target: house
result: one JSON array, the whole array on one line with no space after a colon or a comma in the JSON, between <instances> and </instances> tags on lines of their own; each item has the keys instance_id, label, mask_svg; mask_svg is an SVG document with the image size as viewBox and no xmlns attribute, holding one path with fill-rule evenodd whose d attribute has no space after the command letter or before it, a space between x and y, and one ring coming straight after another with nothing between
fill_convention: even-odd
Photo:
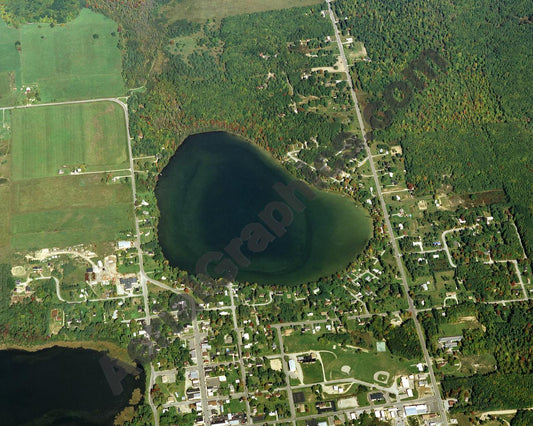
<instances>
[{"instance_id":1,"label":"house","mask_svg":"<svg viewBox=\"0 0 533 426\"><path fill-rule=\"evenodd\" d=\"M383 393L379 392L374 392L376 393L371 393L369 396L371 402L375 402L385 400Z\"/></svg>"},{"instance_id":2,"label":"house","mask_svg":"<svg viewBox=\"0 0 533 426\"><path fill-rule=\"evenodd\" d=\"M137 284L137 278L135 277L132 277L128 278L120 278L119 280L121 285L123 285L125 290L130 290L132 289L134 284Z\"/></svg>"}]
</instances>

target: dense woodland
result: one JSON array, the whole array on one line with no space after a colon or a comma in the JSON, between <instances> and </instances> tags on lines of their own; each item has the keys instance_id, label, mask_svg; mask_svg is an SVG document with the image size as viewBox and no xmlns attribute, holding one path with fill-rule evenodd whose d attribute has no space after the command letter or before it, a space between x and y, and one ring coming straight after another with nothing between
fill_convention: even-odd
<instances>
[{"instance_id":1,"label":"dense woodland","mask_svg":"<svg viewBox=\"0 0 533 426\"><path fill-rule=\"evenodd\" d=\"M436 356L443 356L445 352L437 347L437 339L443 325L453 323L466 316L474 316L480 326L473 328L464 328L463 337L459 350L464 356L490 354L496 359L496 372L483 375L477 374L470 377L461 377L445 376L442 385L446 396L459 399L453 410L459 411L530 407L533 403L533 397L530 391L533 385L533 355L531 350L533 343L531 329L533 322L533 304L523 302L507 306L468 303L446 308L446 316L436 310L425 312L419 316L428 340L428 349Z\"/></svg>"},{"instance_id":2,"label":"dense woodland","mask_svg":"<svg viewBox=\"0 0 533 426\"><path fill-rule=\"evenodd\" d=\"M392 144L401 143L406 159L408 179L420 193L432 193L443 185L450 184L458 194L503 187L510 201L530 259L533 252L533 188L531 134L530 70L533 66L533 58L528 53L533 37L533 28L530 21L530 2L524 1L499 0L495 2L441 1L384 2L377 0L338 0L334 4L338 14L343 32L363 41L372 62L356 62L352 70L367 103L382 101L386 106L374 114L379 123L373 133L375 139ZM428 59L431 80L416 72L423 83L412 88L412 98L405 103L400 95L397 103L387 102L387 87L394 82L404 82L414 77L408 73L420 65L421 53L427 49L435 50L447 65L444 70ZM391 124L382 123L387 110Z\"/></svg>"},{"instance_id":3,"label":"dense woodland","mask_svg":"<svg viewBox=\"0 0 533 426\"><path fill-rule=\"evenodd\" d=\"M79 0L4 0L0 6L3 20L15 26L26 23L41 22L47 22L52 24L59 23L64 23L76 17L79 13L82 2Z\"/></svg>"}]
</instances>

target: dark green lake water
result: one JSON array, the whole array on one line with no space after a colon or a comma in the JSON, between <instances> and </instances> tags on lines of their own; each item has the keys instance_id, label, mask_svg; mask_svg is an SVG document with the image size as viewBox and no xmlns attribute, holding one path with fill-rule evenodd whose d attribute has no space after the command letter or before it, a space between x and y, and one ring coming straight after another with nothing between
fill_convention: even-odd
<instances>
[{"instance_id":1,"label":"dark green lake water","mask_svg":"<svg viewBox=\"0 0 533 426\"><path fill-rule=\"evenodd\" d=\"M193 273L197 271L197 263L208 251L219 253L223 258L211 262L207 270L210 276L216 277L214 270L225 259L238 267L237 280L269 284L295 284L317 279L345 268L366 245L372 233L371 219L365 210L346 197L313 189L314 199L296 191L300 205L292 198L285 199L272 187L276 184L289 185L296 180L268 155L248 142L224 132L211 132L191 136L185 140L160 176L156 190L160 213L159 240L165 256L172 265ZM275 202L291 206L292 222L285 208L265 216L282 224L285 232L268 226L258 216L267 206L272 207ZM254 230L265 237L254 246L247 245L246 236L241 234L246 225L256 223ZM237 255L230 255L224 250L232 240L240 237L244 242ZM266 233L259 232L261 225ZM260 244L267 239L268 245Z\"/></svg>"},{"instance_id":2,"label":"dark green lake water","mask_svg":"<svg viewBox=\"0 0 533 426\"><path fill-rule=\"evenodd\" d=\"M119 394L114 394L99 362L105 354L92 350L55 347L34 352L11 350L0 351L0 425L111 425L116 414L127 406L134 388L139 388L144 393L144 373L139 374L137 378L132 375L128 375L120 381L124 390Z\"/></svg>"}]
</instances>

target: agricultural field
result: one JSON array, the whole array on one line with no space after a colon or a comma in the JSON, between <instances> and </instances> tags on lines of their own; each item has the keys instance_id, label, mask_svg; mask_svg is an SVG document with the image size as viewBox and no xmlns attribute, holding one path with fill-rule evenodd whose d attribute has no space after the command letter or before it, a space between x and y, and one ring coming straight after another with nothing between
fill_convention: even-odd
<instances>
[{"instance_id":1,"label":"agricultural field","mask_svg":"<svg viewBox=\"0 0 533 426\"><path fill-rule=\"evenodd\" d=\"M31 87L34 98L48 102L124 95L125 89L121 73L122 68L120 51L117 46L118 42L117 26L112 20L83 8L80 15L70 23L52 26L48 24L26 24L17 29L8 27L4 22L0 22L0 54L2 58L0 65L0 74L14 71L15 77L12 81L17 89L19 94L24 94L26 87ZM0 87L0 105L7 104L5 87Z\"/></svg>"},{"instance_id":2,"label":"agricultural field","mask_svg":"<svg viewBox=\"0 0 533 426\"><path fill-rule=\"evenodd\" d=\"M320 4L321 0L271 0L267 2L260 0L236 0L232 1L224 0L187 0L177 1L175 0L161 9L161 15L164 16L171 22L181 19L186 19L195 22L203 22L207 20L216 18L221 19L229 16L289 8Z\"/></svg>"},{"instance_id":3,"label":"agricultural field","mask_svg":"<svg viewBox=\"0 0 533 426\"><path fill-rule=\"evenodd\" d=\"M12 110L12 152L13 156L12 173L13 180L40 178L57 176L60 170L67 174L74 169L80 168L84 171L107 171L128 168L127 147L125 141L126 133L123 110L119 105L111 102L97 102L91 103L18 109Z\"/></svg>"},{"instance_id":4,"label":"agricultural field","mask_svg":"<svg viewBox=\"0 0 533 426\"><path fill-rule=\"evenodd\" d=\"M11 244L13 249L33 249L53 246L60 247L76 244L115 240L132 229L133 214L131 202L131 187L125 183L104 183L105 174L92 174L13 182L11 190L11 229L12 235Z\"/></svg>"},{"instance_id":5,"label":"agricultural field","mask_svg":"<svg viewBox=\"0 0 533 426\"><path fill-rule=\"evenodd\" d=\"M8 260L13 251L37 249L51 247L65 247L81 243L99 244L125 237L133 228L133 213L124 114L120 106L111 102L94 103L26 108L4 111L2 131L0 135L0 196L10 206L0 212L0 258ZM78 169L79 173L71 174L73 169Z\"/></svg>"}]
</instances>

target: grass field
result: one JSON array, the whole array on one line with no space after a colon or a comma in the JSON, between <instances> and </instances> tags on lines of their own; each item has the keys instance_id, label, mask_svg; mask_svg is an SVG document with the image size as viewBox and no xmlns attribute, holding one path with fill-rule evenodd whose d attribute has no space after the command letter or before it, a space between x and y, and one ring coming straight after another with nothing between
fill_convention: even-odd
<instances>
[{"instance_id":1,"label":"grass field","mask_svg":"<svg viewBox=\"0 0 533 426\"><path fill-rule=\"evenodd\" d=\"M185 19L198 22L203 22L209 19L218 18L220 19L229 16L289 8L310 5L321 5L323 2L319 0L272 0L268 1L260 0L185 0L177 2L175 0L168 5L162 8L161 15L171 22L181 19Z\"/></svg>"},{"instance_id":2,"label":"grass field","mask_svg":"<svg viewBox=\"0 0 533 426\"><path fill-rule=\"evenodd\" d=\"M15 45L16 41L20 41L19 30L10 29L1 19L0 21L0 58L3 58L0 62L0 73L4 74L5 73L14 72L17 77L17 84L21 85L20 76L21 67L20 62L20 55Z\"/></svg>"},{"instance_id":3,"label":"grass field","mask_svg":"<svg viewBox=\"0 0 533 426\"><path fill-rule=\"evenodd\" d=\"M84 162L86 170L115 170L129 167L124 116L121 106L111 102L27 108L11 110L4 118L11 131L2 136L0 143L0 197L6 207L0 210L0 260L8 262L13 251L57 247L66 247L78 244L92 244L95 250L104 243L116 241L133 231L133 215L131 185L124 180L113 183L106 173L98 172L86 174L70 175L68 170L59 177L58 170L62 165L77 166ZM128 175L130 172L120 172L115 175Z\"/></svg>"},{"instance_id":4,"label":"grass field","mask_svg":"<svg viewBox=\"0 0 533 426\"><path fill-rule=\"evenodd\" d=\"M62 247L82 243L92 243L117 240L123 232L131 231L133 226L131 187L125 183L107 184L102 182L103 174L90 174L92 175L70 176L19 181L11 184L11 245L13 249L31 249L47 247Z\"/></svg>"},{"instance_id":5,"label":"grass field","mask_svg":"<svg viewBox=\"0 0 533 426\"><path fill-rule=\"evenodd\" d=\"M12 179L17 180L57 176L60 168L65 165L71 169L84 164L87 171L104 171L129 167L127 154L126 135L123 111L119 105L111 102L92 103L16 109L12 111Z\"/></svg>"},{"instance_id":6,"label":"grass field","mask_svg":"<svg viewBox=\"0 0 533 426\"><path fill-rule=\"evenodd\" d=\"M314 364L301 364L302 371L304 376L304 383L309 384L318 383L323 381L323 374L321 362L317 360Z\"/></svg>"},{"instance_id":7,"label":"grass field","mask_svg":"<svg viewBox=\"0 0 533 426\"><path fill-rule=\"evenodd\" d=\"M284 343L287 348L287 353L315 350L319 350L327 381L348 378L356 378L370 383L374 383L374 373L381 371L386 371L390 373L390 378L387 386L392 382L393 376L410 371L410 365L415 364L419 361L409 360L405 360L393 355L388 352L378 353L374 350L367 352L360 351L350 348L340 348L326 341L318 341L320 334L305 333L300 335L292 335L284 338ZM316 371L304 371L305 377L305 383L311 383L318 377ZM341 371L343 366L349 366L351 371L347 374Z\"/></svg>"},{"instance_id":8,"label":"grass field","mask_svg":"<svg viewBox=\"0 0 533 426\"><path fill-rule=\"evenodd\" d=\"M118 42L117 27L116 23L100 14L95 13L87 9L83 9L76 19L65 25L57 25L52 28L47 24L27 24L18 29L8 28L5 23L0 22L0 72L15 71L18 88L29 86L38 87L41 98L44 102L115 96L124 95L125 89L121 74L122 67L120 51L117 46ZM20 41L20 52L15 46L16 41Z\"/></svg>"}]
</instances>

